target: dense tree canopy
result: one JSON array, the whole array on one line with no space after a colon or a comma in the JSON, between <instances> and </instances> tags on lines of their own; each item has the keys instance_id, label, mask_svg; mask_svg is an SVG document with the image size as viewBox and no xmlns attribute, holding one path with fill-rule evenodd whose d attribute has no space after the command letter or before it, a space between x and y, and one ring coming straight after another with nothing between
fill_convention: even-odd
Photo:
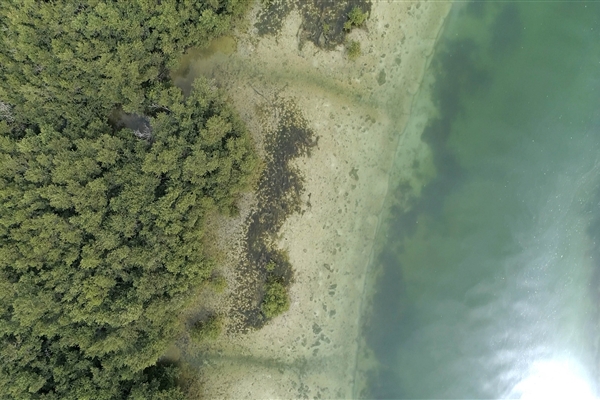
<instances>
[{"instance_id":1,"label":"dense tree canopy","mask_svg":"<svg viewBox=\"0 0 600 400\"><path fill-rule=\"evenodd\" d=\"M211 38L222 34L229 29L231 15L244 10L244 0L168 0L102 1L98 0L74 1L3 0L0 4L0 21L2 28L2 39L0 43L0 69L3 78L0 82L0 99L15 106L16 115L33 116L52 125L69 120L75 130L95 116L101 118L116 104L121 104L125 111L140 111L149 105L147 95L162 84L160 80L168 75L168 68L172 67L185 48L204 44ZM69 107L77 102L78 108Z\"/></svg>"},{"instance_id":2,"label":"dense tree canopy","mask_svg":"<svg viewBox=\"0 0 600 400\"><path fill-rule=\"evenodd\" d=\"M193 289L211 274L212 263L202 251L203 217L213 209L231 210L238 192L245 187L256 163L248 135L221 93L203 78L196 81L188 98L168 82L168 70L187 47L200 45L229 29L230 19L243 10L243 2L231 0L42 1L26 0L0 2L0 243L0 397L57 399L180 398L173 367L154 364L180 330L178 315ZM143 135L125 121L133 116L149 125Z\"/></svg>"}]
</instances>

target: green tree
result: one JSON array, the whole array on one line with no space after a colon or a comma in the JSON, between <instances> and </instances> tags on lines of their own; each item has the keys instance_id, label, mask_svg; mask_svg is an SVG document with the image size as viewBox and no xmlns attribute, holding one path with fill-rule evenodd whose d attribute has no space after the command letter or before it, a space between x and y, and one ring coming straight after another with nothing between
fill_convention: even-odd
<instances>
[{"instance_id":1,"label":"green tree","mask_svg":"<svg viewBox=\"0 0 600 400\"><path fill-rule=\"evenodd\" d=\"M9 0L0 2L0 184L0 359L0 397L32 399L177 399L183 395L175 385L176 367L156 364L163 351L183 330L178 316L194 288L211 276L213 264L202 249L204 218L212 210L231 211L238 195L251 181L257 163L249 136L222 93L204 79L197 80L187 98L167 80L168 70L187 47L202 44L229 29L230 23L245 7L245 2L229 0L212 1L60 1ZM148 121L148 135L143 139L121 121L125 115Z\"/></svg>"}]
</instances>

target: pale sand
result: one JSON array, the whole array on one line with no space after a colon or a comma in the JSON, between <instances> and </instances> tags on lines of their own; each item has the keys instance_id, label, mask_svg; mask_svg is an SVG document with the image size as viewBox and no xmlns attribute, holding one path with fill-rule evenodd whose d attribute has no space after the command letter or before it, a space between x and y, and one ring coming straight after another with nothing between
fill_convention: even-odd
<instances>
[{"instance_id":1,"label":"pale sand","mask_svg":"<svg viewBox=\"0 0 600 400\"><path fill-rule=\"evenodd\" d=\"M388 186L388 175L397 150L408 167L417 159L427 158L427 149L420 140L421 123L406 129L413 98L417 91L443 21L450 9L450 2L410 2L374 2L366 30L355 30L348 36L362 43L363 55L355 62L348 61L341 48L331 52L321 51L308 42L299 51L297 39L300 17L293 11L277 37L257 38L250 22L248 32L240 33L236 52L193 65L192 71L212 72L229 92L261 148L265 132L273 128L277 116L256 112L260 108L267 110L276 97L294 100L319 139L311 157L297 160L297 165L305 178L304 213L290 216L279 233L277 246L288 251L296 279L290 288L291 306L289 311L271 321L263 329L245 334L229 334L220 339L203 358L202 374L204 397L212 399L291 398L355 398L355 374L360 341L360 318L367 271L379 218ZM222 230L225 236L242 238L245 219L254 203L253 196L245 198L241 216L228 222ZM227 272L231 291L239 290L239 280L234 267L240 261L231 253ZM381 70L385 71L385 83L381 84Z\"/></svg>"}]
</instances>

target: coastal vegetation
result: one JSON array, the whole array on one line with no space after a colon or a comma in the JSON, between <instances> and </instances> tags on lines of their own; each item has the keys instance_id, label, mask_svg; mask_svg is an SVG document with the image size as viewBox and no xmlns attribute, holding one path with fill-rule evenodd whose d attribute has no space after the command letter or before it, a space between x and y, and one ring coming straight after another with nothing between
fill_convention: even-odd
<instances>
[{"instance_id":1,"label":"coastal vegetation","mask_svg":"<svg viewBox=\"0 0 600 400\"><path fill-rule=\"evenodd\" d=\"M290 301L288 292L290 269L290 264L287 254L283 252L274 252L274 256L280 259L278 263L273 259L268 262L265 267L266 275L264 286L264 292L260 308L262 313L267 320L271 319L279 315L288 310ZM287 280L285 275L288 275Z\"/></svg>"},{"instance_id":2,"label":"coastal vegetation","mask_svg":"<svg viewBox=\"0 0 600 400\"><path fill-rule=\"evenodd\" d=\"M76 2L19 0L0 2L0 177L0 391L2 398L35 399L181 399L186 395L178 385L179 366L157 362L168 346L180 336L185 325L179 315L202 282L210 282L214 263L203 247L204 221L209 213L234 213L237 195L254 182L257 160L248 133L223 94L207 79L198 79L187 97L170 82L169 71L189 46L204 47L212 38L224 34L247 7L247 1L230 0L210 1L114 2L93 0ZM194 336L213 337L219 323L216 319L193 328Z\"/></svg>"},{"instance_id":3,"label":"coastal vegetation","mask_svg":"<svg viewBox=\"0 0 600 400\"><path fill-rule=\"evenodd\" d=\"M262 297L255 301L248 326L257 327L289 308L288 286L292 279L291 265L284 253L271 247L268 236L279 228L288 214L301 211L302 178L288 161L309 152L315 143L308 125L292 104L282 104L278 129L267 144L268 159L263 175L248 132L225 96L212 81L199 77L185 94L171 83L171 72L187 49L205 47L215 38L226 34L247 9L250 0L205 0L190 2L181 0L112 2L103 0L38 2L33 0L0 1L0 195L0 393L0 397L27 399L181 399L199 392L189 366L163 360L165 350L183 336L199 343L217 338L223 327L224 315L212 315L190 324L181 314L204 284L223 292L226 280L215 276L216 258L205 248L207 216L218 214L234 215L239 194L257 184L260 200L257 213L249 221L248 262L262 270L255 289ZM326 29L329 43L335 43L347 14L340 12L337 20L318 25Z\"/></svg>"},{"instance_id":4,"label":"coastal vegetation","mask_svg":"<svg viewBox=\"0 0 600 400\"><path fill-rule=\"evenodd\" d=\"M275 280L267 280L265 293L261 307L262 311L267 318L272 318L288 310L289 308L289 298L285 286Z\"/></svg>"},{"instance_id":5,"label":"coastal vegetation","mask_svg":"<svg viewBox=\"0 0 600 400\"><path fill-rule=\"evenodd\" d=\"M365 11L364 13L361 8L355 5L347 15L348 19L344 23L343 27L345 31L349 32L355 27L362 27L367 19L368 15ZM351 40L346 43L346 50L349 60L354 61L362 54L360 42L355 40Z\"/></svg>"},{"instance_id":6,"label":"coastal vegetation","mask_svg":"<svg viewBox=\"0 0 600 400\"><path fill-rule=\"evenodd\" d=\"M221 332L223 324L223 320L220 316L216 315L210 315L208 317L198 321L194 324L190 333L191 338L197 343L201 343L207 341L214 340L218 337Z\"/></svg>"},{"instance_id":7,"label":"coastal vegetation","mask_svg":"<svg viewBox=\"0 0 600 400\"><path fill-rule=\"evenodd\" d=\"M333 51L337 46L342 45L347 41L347 34L354 28L363 28L368 17L373 3L369 0L338 0L334 1L316 0L262 0L255 27L259 35L277 35L282 26L284 19L292 10L297 9L302 19L298 34L300 48L308 41L312 42L317 47Z\"/></svg>"},{"instance_id":8,"label":"coastal vegetation","mask_svg":"<svg viewBox=\"0 0 600 400\"><path fill-rule=\"evenodd\" d=\"M360 7L356 6L351 9L351 11L347 14L348 20L344 24L344 30L349 31L354 27L362 27L366 20L368 16L368 14L362 11Z\"/></svg>"},{"instance_id":9,"label":"coastal vegetation","mask_svg":"<svg viewBox=\"0 0 600 400\"><path fill-rule=\"evenodd\" d=\"M360 42L352 40L347 43L346 51L347 51L348 58L351 60L355 60L362 54Z\"/></svg>"}]
</instances>

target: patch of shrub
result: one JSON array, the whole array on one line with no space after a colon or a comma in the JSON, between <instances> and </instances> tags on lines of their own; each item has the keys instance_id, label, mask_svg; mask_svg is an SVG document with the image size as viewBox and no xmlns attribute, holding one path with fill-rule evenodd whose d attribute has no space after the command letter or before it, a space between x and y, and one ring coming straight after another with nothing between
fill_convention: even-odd
<instances>
[{"instance_id":1,"label":"patch of shrub","mask_svg":"<svg viewBox=\"0 0 600 400\"><path fill-rule=\"evenodd\" d=\"M270 319L288 310L289 308L289 297L285 286L276 280L268 280L265 285L266 289L261 308L264 315L269 319Z\"/></svg>"},{"instance_id":2,"label":"patch of shrub","mask_svg":"<svg viewBox=\"0 0 600 400\"><path fill-rule=\"evenodd\" d=\"M348 13L348 20L344 24L344 30L349 31L354 27L361 27L367 19L368 14L362 11L360 7L356 6Z\"/></svg>"},{"instance_id":3,"label":"patch of shrub","mask_svg":"<svg viewBox=\"0 0 600 400\"><path fill-rule=\"evenodd\" d=\"M266 271L269 272L269 273L274 271L277 265L276 264L273 260L272 260L268 262L265 268L266 268Z\"/></svg>"},{"instance_id":4,"label":"patch of shrub","mask_svg":"<svg viewBox=\"0 0 600 400\"><path fill-rule=\"evenodd\" d=\"M216 276L218 277L214 277L211 281L212 287L216 293L223 293L227 287L227 280L222 276Z\"/></svg>"},{"instance_id":5,"label":"patch of shrub","mask_svg":"<svg viewBox=\"0 0 600 400\"><path fill-rule=\"evenodd\" d=\"M362 53L361 46L360 42L352 40L353 41L348 42L347 47L347 54L349 59L353 61L357 59Z\"/></svg>"},{"instance_id":6,"label":"patch of shrub","mask_svg":"<svg viewBox=\"0 0 600 400\"><path fill-rule=\"evenodd\" d=\"M191 330L190 335L194 342L199 343L215 340L220 334L222 330L223 322L222 318L216 315L212 315L205 319L197 321L193 326Z\"/></svg>"}]
</instances>

